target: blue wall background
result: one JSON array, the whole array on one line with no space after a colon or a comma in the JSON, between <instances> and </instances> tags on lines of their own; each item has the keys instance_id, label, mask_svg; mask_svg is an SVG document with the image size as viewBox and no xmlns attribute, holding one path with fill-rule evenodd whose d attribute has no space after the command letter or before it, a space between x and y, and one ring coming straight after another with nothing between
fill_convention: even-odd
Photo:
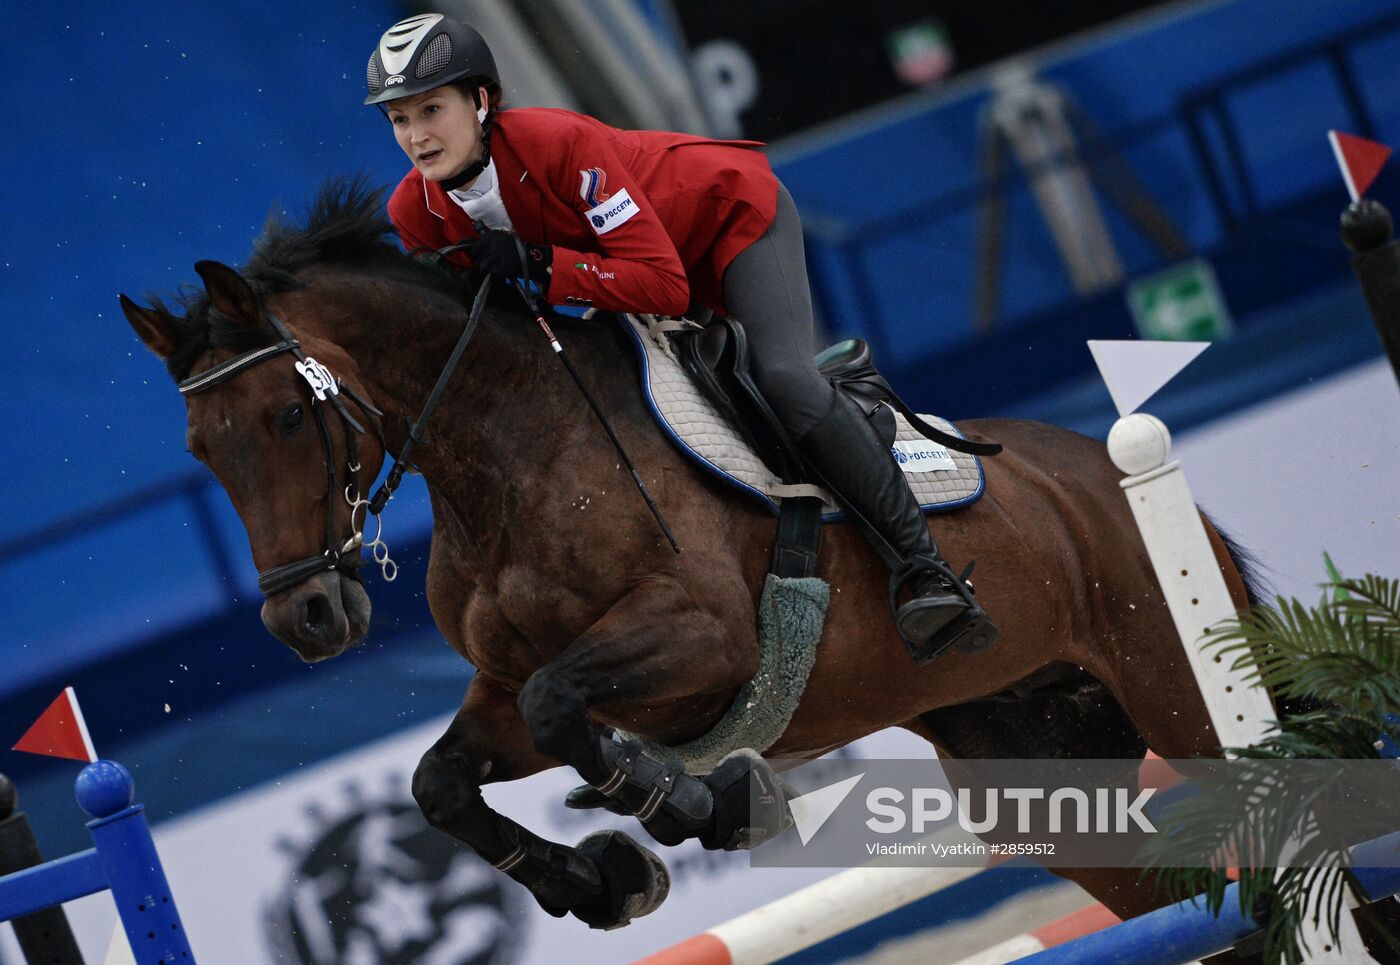
<instances>
[{"instance_id":1,"label":"blue wall background","mask_svg":"<svg viewBox=\"0 0 1400 965\"><path fill-rule=\"evenodd\" d=\"M1117 148L1197 250L1210 251L1252 241L1301 245L1310 259L1332 263L1312 268L1310 281L1344 268L1342 252L1332 241L1337 210L1347 200L1324 134L1331 127L1382 139L1400 135L1400 99L1395 82L1400 55L1400 6L1392 2L1321 4L1307 0L1234 0L1146 18L1131 27L1049 56L1039 75L1067 92ZM854 130L844 127L774 150L776 163L808 220L812 260L820 266L820 287L833 328L867 334L903 363L922 362L974 337L971 314L976 273L976 205L983 193L978 171L978 118L990 99L986 84L970 84L954 95L931 94L882 111ZM1077 301L1041 218L1021 177L1012 178L1001 326L1008 330ZM1258 267L1264 277L1223 278L1239 305L1267 305L1299 290L1291 271L1278 271L1277 255ZM1109 223L1131 277L1161 266L1160 257L1113 211ZM1243 180L1234 179L1228 142L1212 110L1217 102L1238 140ZM1321 220L1288 209L1312 200L1321 200ZM1358 100L1351 102L1336 63L1344 64ZM1286 214L1294 222L1287 233L1265 219ZM1223 177L1223 204L1212 192L1211 176ZM1200 125L1205 144L1199 149L1192 142L1192 125Z\"/></svg>"},{"instance_id":2,"label":"blue wall background","mask_svg":"<svg viewBox=\"0 0 1400 965\"><path fill-rule=\"evenodd\" d=\"M26 13L24 59L35 66L13 76L15 111L9 112L0 200L10 229L3 242L4 290L19 346L3 360L3 379L31 432L17 484L32 499L28 522L44 522L187 465L177 426L181 410L160 369L133 338L115 303L117 291L170 290L194 278L192 262L204 257L240 263L271 206L299 206L329 173L362 169L386 184L398 174L397 152L377 111L361 107L362 65L380 23L394 19L390 3L305 2L290 19L262 5L156 2L126 7L120 16L95 15L91 4L56 3Z\"/></svg>"},{"instance_id":3,"label":"blue wall background","mask_svg":"<svg viewBox=\"0 0 1400 965\"><path fill-rule=\"evenodd\" d=\"M135 338L117 306L117 293L169 292L196 278L191 264L202 257L241 263L269 210L284 205L296 211L328 174L364 170L375 182L392 185L404 165L379 112L362 106L363 63L380 30L399 16L392 3L310 1L288 12L259 3L157 2L124 6L120 16L99 15L91 5L64 1L25 13L24 60L41 68L15 72L15 111L8 112L0 200L7 222L0 265L14 345L0 362L8 409L16 415L8 460L17 509L9 537L196 471L183 442L183 406L161 366ZM245 544L221 494L212 499L197 487L181 497L142 499L83 528L90 533L49 546L34 538L4 554L0 582L10 600L2 647L9 667L1 690L208 612L253 589ZM232 567L190 532L207 512L220 522Z\"/></svg>"}]
</instances>

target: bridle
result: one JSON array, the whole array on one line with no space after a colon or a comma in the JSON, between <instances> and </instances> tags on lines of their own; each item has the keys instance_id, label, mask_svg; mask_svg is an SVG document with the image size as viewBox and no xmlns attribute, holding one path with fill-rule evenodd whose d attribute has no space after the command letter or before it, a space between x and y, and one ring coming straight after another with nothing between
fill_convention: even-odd
<instances>
[{"instance_id":1,"label":"bridle","mask_svg":"<svg viewBox=\"0 0 1400 965\"><path fill-rule=\"evenodd\" d=\"M409 428L407 437L384 483L371 500L362 497L359 484L360 462L356 437L366 430L350 413L341 398L343 393L362 411L387 455L390 451L380 423L385 414L302 350L298 341L274 312L263 312L279 340L275 343L245 352L177 383L181 395L191 395L211 389L264 362L290 352L296 361L295 368L312 390L311 406L323 451L327 484L327 508L325 549L322 554L271 567L258 573L258 587L267 598L282 592L321 571L337 571L358 580L358 571L364 564L359 551L365 544L363 526L371 514L376 522L376 535L368 544L386 582L393 582L398 570L383 539L382 512L411 464L410 455L480 321L490 287L489 277L480 284L465 327L420 415ZM339 417L346 446L349 480L342 493L351 511L351 535L342 542L336 538L333 509L338 488L338 481L331 435L322 403L329 403Z\"/></svg>"},{"instance_id":2,"label":"bridle","mask_svg":"<svg viewBox=\"0 0 1400 965\"><path fill-rule=\"evenodd\" d=\"M275 344L250 350L178 383L182 396L205 392L264 362L290 352L296 360L295 367L311 387L313 412L325 461L327 488L326 548L322 554L267 568L258 574L259 589L268 597L281 593L318 572L335 570L358 579L358 570L363 564L359 551L363 543L363 529L356 521L356 512L370 505L359 494L359 459L357 435L365 433L363 425L352 416L341 399L342 392L359 407L383 443L382 430L368 417L384 414L329 371L325 366L306 355L279 317L268 311L266 316L279 339ZM333 508L339 487L329 426L321 403L329 402L339 417L346 445L349 481L342 492L351 509L351 536L342 542L336 537ZM396 576L396 566L388 555L388 549L378 534L370 546L388 581Z\"/></svg>"},{"instance_id":3,"label":"bridle","mask_svg":"<svg viewBox=\"0 0 1400 965\"><path fill-rule=\"evenodd\" d=\"M383 539L382 512L412 465L411 455L481 320L493 280L489 274L480 280L465 326L416 420L409 425L406 439L380 488L371 499L362 498L359 483L360 465L356 437L366 430L349 412L341 398L342 393L359 407L387 455L390 451L381 426L385 414L362 397L319 362L305 354L282 320L270 311L263 312L278 338L276 343L247 351L177 383L182 396L207 391L251 368L286 353L294 355L296 370L312 389L312 407L322 447L327 481L327 508L325 549L321 554L274 566L258 573L258 586L266 597L274 596L323 571L337 571L358 580L358 570L365 564L358 551L365 545L363 525L371 515L376 521L376 536L368 544L386 582L393 582L398 570ZM613 444L655 520L675 552L681 552L677 541L616 433L546 321L537 299L525 286L516 285L517 291ZM336 538L333 514L338 483L331 433L321 403L329 403L339 417L347 451L349 481L342 492L351 512L351 535L341 543ZM410 254L440 260L455 250L470 247L471 241L436 249L418 249ZM522 265L526 262L523 243L516 238Z\"/></svg>"}]
</instances>

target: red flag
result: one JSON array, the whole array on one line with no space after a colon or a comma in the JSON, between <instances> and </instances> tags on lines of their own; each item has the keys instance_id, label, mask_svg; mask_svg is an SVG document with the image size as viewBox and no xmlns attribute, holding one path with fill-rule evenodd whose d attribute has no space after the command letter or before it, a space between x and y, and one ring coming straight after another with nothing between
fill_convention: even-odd
<instances>
[{"instance_id":1,"label":"red flag","mask_svg":"<svg viewBox=\"0 0 1400 965\"><path fill-rule=\"evenodd\" d=\"M1383 144L1331 129L1328 138L1352 200L1357 202L1372 184L1391 152L1391 148Z\"/></svg>"},{"instance_id":2,"label":"red flag","mask_svg":"<svg viewBox=\"0 0 1400 965\"><path fill-rule=\"evenodd\" d=\"M92 741L72 687L67 687L51 704L12 748L18 751L92 762L97 760Z\"/></svg>"}]
</instances>

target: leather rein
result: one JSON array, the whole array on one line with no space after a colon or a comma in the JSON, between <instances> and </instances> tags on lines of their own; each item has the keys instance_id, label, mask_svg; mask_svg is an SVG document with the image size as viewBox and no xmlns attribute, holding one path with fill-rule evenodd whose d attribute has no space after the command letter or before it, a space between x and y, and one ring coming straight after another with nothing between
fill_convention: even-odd
<instances>
[{"instance_id":1,"label":"leather rein","mask_svg":"<svg viewBox=\"0 0 1400 965\"><path fill-rule=\"evenodd\" d=\"M267 568L258 574L258 587L266 597L274 596L323 571L336 571L359 580L358 570L365 564L359 550L365 545L363 526L369 515L376 517L376 537L368 544L386 582L393 582L398 570L383 539L382 512L411 464L412 449L423 436L423 428L437 405L480 321L491 282L487 277L479 287L465 327L418 418L410 425L408 435L384 483L372 499L363 499L360 489L360 465L357 437L365 432L364 426L352 416L342 400L342 393L354 402L369 423L386 454L390 451L381 426L384 414L316 360L306 355L283 321L272 312L263 312L279 340L275 343L245 352L177 383L182 396L207 391L268 360L290 353L295 360L295 368L311 387L311 406L323 451L327 484L327 507L325 549L321 554ZM339 418L346 447L349 479L342 492L351 512L351 535L342 541L337 538L332 511L339 485L331 433L323 406L328 403Z\"/></svg>"}]
</instances>

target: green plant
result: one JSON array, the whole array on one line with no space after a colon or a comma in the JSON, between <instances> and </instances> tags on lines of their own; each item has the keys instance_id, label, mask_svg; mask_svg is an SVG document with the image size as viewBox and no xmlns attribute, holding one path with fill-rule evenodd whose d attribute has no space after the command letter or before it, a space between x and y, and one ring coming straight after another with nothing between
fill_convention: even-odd
<instances>
[{"instance_id":1,"label":"green plant","mask_svg":"<svg viewBox=\"0 0 1400 965\"><path fill-rule=\"evenodd\" d=\"M1239 868L1241 910L1265 911L1265 962L1297 965L1304 960L1299 931L1307 919L1324 923L1335 940L1347 889L1360 901L1365 899L1341 849L1320 849L1309 855L1308 867L1275 868L1266 862L1289 842L1307 838L1327 803L1328 781L1259 781L1251 773L1250 763L1286 760L1351 760L1380 758L1382 740L1400 744L1400 598L1400 581L1369 575L1356 580L1343 580L1327 560L1331 578L1317 607L1307 608L1296 600L1280 598L1276 606L1259 606L1214 629L1204 643L1271 690L1276 700L1312 708L1275 722L1272 732L1254 748L1225 748L1226 755L1240 760L1231 779L1170 808L1159 823L1163 833L1148 846L1146 864L1172 901L1199 895L1215 915L1223 908L1227 883L1225 856L1210 867L1171 868L1171 853L1232 855ZM1397 829L1377 827L1371 837Z\"/></svg>"}]
</instances>

